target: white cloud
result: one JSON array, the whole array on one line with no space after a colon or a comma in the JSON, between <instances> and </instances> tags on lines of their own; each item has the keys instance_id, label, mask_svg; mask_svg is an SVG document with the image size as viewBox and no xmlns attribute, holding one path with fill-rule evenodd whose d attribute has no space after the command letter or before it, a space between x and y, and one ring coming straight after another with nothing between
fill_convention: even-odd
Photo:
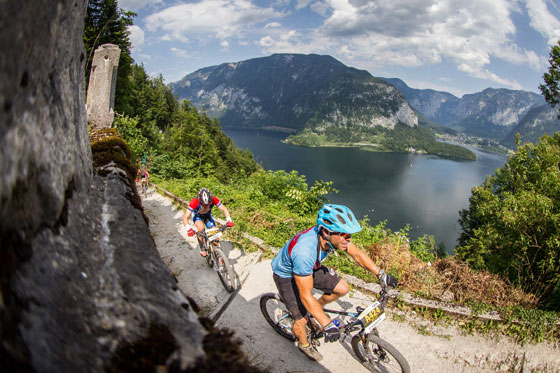
<instances>
[{"instance_id":1,"label":"white cloud","mask_svg":"<svg viewBox=\"0 0 560 373\"><path fill-rule=\"evenodd\" d=\"M472 0L467 2L462 0L403 0L381 1L353 0L355 1L330 0L329 4L333 13L313 36L317 39L327 36L331 39L330 43L339 45L335 49L341 50L352 59L352 63L369 68L393 64L408 67L436 64L445 60L454 62L460 71L467 72L470 76L486 79L513 88L521 86L516 81L503 78L488 69L492 58L506 58L511 62L528 65L537 70L542 68L542 61L534 52L521 49L513 44L512 38L516 31L515 26L511 18L511 12L517 9L515 4L508 0Z\"/></svg>"},{"instance_id":2,"label":"white cloud","mask_svg":"<svg viewBox=\"0 0 560 373\"><path fill-rule=\"evenodd\" d=\"M264 27L264 29L271 28L276 28L281 27L281 24L277 22L273 22L266 24Z\"/></svg>"},{"instance_id":3,"label":"white cloud","mask_svg":"<svg viewBox=\"0 0 560 373\"><path fill-rule=\"evenodd\" d=\"M199 35L205 37L211 35L219 39L242 33L251 27L275 18L282 17L286 14L277 11L272 8L265 8L254 5L249 0L207 0L194 3L175 5L146 17L147 28L152 31L161 30L172 34L193 37L192 35Z\"/></svg>"},{"instance_id":4,"label":"white cloud","mask_svg":"<svg viewBox=\"0 0 560 373\"><path fill-rule=\"evenodd\" d=\"M512 79L508 79L502 78L495 74L485 69L476 67L466 64L462 64L458 66L458 70L468 73L470 76L478 78L492 81L510 88L517 90L522 89L522 86L516 81Z\"/></svg>"},{"instance_id":5,"label":"white cloud","mask_svg":"<svg viewBox=\"0 0 560 373\"><path fill-rule=\"evenodd\" d=\"M184 58L188 58L188 54L185 50L174 47L172 47L171 50L173 53L180 57Z\"/></svg>"},{"instance_id":6,"label":"white cloud","mask_svg":"<svg viewBox=\"0 0 560 373\"><path fill-rule=\"evenodd\" d=\"M310 9L319 14L323 16L326 14L329 8L329 5L326 3L322 1L317 1L310 6Z\"/></svg>"},{"instance_id":7,"label":"white cloud","mask_svg":"<svg viewBox=\"0 0 560 373\"><path fill-rule=\"evenodd\" d=\"M306 7L314 0L297 0L296 3L295 8L298 10Z\"/></svg>"},{"instance_id":8,"label":"white cloud","mask_svg":"<svg viewBox=\"0 0 560 373\"><path fill-rule=\"evenodd\" d=\"M137 48L141 46L144 42L145 38L144 31L139 27L135 25L130 25L128 29L130 33L129 38L132 44L133 48Z\"/></svg>"},{"instance_id":9,"label":"white cloud","mask_svg":"<svg viewBox=\"0 0 560 373\"><path fill-rule=\"evenodd\" d=\"M170 42L174 41L178 41L182 43L186 43L190 41L189 40L186 36L180 35L182 34L175 32L170 33L162 34L158 39L162 41L170 41Z\"/></svg>"},{"instance_id":10,"label":"white cloud","mask_svg":"<svg viewBox=\"0 0 560 373\"><path fill-rule=\"evenodd\" d=\"M530 25L537 31L546 38L549 45L555 45L560 38L560 20L558 19L548 10L547 5L543 0L527 0L526 4L530 21Z\"/></svg>"},{"instance_id":11,"label":"white cloud","mask_svg":"<svg viewBox=\"0 0 560 373\"><path fill-rule=\"evenodd\" d=\"M227 51L229 48L229 42L226 40L222 40L220 43L221 50L223 51Z\"/></svg>"}]
</instances>

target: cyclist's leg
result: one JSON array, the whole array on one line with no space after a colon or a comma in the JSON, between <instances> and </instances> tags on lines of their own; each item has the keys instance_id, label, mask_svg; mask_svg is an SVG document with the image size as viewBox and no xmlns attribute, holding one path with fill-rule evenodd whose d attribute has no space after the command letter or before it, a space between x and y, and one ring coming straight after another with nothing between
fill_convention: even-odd
<instances>
[{"instance_id":1,"label":"cyclist's leg","mask_svg":"<svg viewBox=\"0 0 560 373\"><path fill-rule=\"evenodd\" d=\"M214 220L210 214L208 212L208 214L204 216L204 220L206 227L207 228L209 229L215 227L216 225L215 221Z\"/></svg>"},{"instance_id":2,"label":"cyclist's leg","mask_svg":"<svg viewBox=\"0 0 560 373\"><path fill-rule=\"evenodd\" d=\"M294 325L293 327L294 333L302 345L307 345L308 343L305 325L307 324L307 320L304 316L307 312L300 299L298 290L294 278L282 278L275 274L274 273L273 278L281 298L284 302L294 321Z\"/></svg>"},{"instance_id":3,"label":"cyclist's leg","mask_svg":"<svg viewBox=\"0 0 560 373\"><path fill-rule=\"evenodd\" d=\"M203 232L205 228L204 229L204 224L202 219L201 218L198 214L194 214L193 219L194 224L198 232ZM201 237L197 235L199 246L200 255L205 257L206 253L203 249L203 245Z\"/></svg>"},{"instance_id":4,"label":"cyclist's leg","mask_svg":"<svg viewBox=\"0 0 560 373\"><path fill-rule=\"evenodd\" d=\"M322 307L323 307L327 304L332 302L348 293L350 289L346 281L339 277L334 270L322 266L315 270L313 276L314 284L314 288L323 291L322 296L318 300Z\"/></svg>"}]
</instances>

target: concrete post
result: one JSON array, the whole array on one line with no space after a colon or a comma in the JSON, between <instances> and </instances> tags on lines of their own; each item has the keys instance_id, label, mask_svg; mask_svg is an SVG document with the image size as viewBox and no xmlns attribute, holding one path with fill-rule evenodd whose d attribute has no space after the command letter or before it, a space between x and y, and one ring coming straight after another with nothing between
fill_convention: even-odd
<instances>
[{"instance_id":1,"label":"concrete post","mask_svg":"<svg viewBox=\"0 0 560 373\"><path fill-rule=\"evenodd\" d=\"M95 50L89 81L86 104L88 125L93 129L110 128L114 119L114 105L118 63L119 63L120 49L117 45L111 44L103 44Z\"/></svg>"}]
</instances>

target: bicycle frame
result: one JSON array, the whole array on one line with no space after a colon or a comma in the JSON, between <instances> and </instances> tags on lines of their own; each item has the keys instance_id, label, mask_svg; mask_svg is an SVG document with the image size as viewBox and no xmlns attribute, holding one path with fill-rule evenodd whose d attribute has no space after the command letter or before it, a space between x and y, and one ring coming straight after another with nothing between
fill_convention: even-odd
<instances>
[{"instance_id":1,"label":"bicycle frame","mask_svg":"<svg viewBox=\"0 0 560 373\"><path fill-rule=\"evenodd\" d=\"M384 310L390 296L387 291L383 288L378 299L371 304L367 308L357 307L355 311L344 311L328 309L323 310L325 313L343 316L352 318L346 323L339 327L341 331L341 340L342 342L355 331L360 330L358 334L362 334L367 331L361 317L365 313L363 312L369 310L372 306L379 307L380 311L384 313ZM366 333L375 333L376 325L384 319L384 317L374 321L374 325ZM311 338L316 340L322 337L322 332L317 333L312 333Z\"/></svg>"},{"instance_id":2,"label":"bicycle frame","mask_svg":"<svg viewBox=\"0 0 560 373\"><path fill-rule=\"evenodd\" d=\"M228 227L225 225L221 227L215 227L207 229L206 228L201 232L196 232L196 235L202 237L203 241L203 245L206 250L210 252L212 245L217 245L219 242L219 240L223 233ZM207 233L209 232L213 233L210 235Z\"/></svg>"},{"instance_id":3,"label":"bicycle frame","mask_svg":"<svg viewBox=\"0 0 560 373\"><path fill-rule=\"evenodd\" d=\"M404 373L410 373L410 367L404 356L393 346L379 336L377 325L385 319L385 308L390 296L383 285L382 290L378 299L365 308L356 306L356 311L343 311L328 309L324 309L324 312L333 315L338 315L351 318L345 324L339 327L341 334L340 342L344 342L347 337L351 337L351 347L359 361L372 371L387 371L387 367L391 366L390 371L396 369ZM266 320L278 334L292 341L296 341L297 337L293 330L294 320L278 293L267 293L262 295L259 302L261 310ZM320 345L319 339L324 336L323 330L316 330L317 321L313 317L309 316L310 327L307 327L307 338L315 347Z\"/></svg>"},{"instance_id":4,"label":"bicycle frame","mask_svg":"<svg viewBox=\"0 0 560 373\"><path fill-rule=\"evenodd\" d=\"M202 247L207 253L206 258L207 264L215 269L222 283L228 292L232 293L235 289L234 271L228 259L220 248L220 239L224 231L229 227L225 224L224 226L205 229L201 232L197 232L197 235L202 238Z\"/></svg>"}]
</instances>

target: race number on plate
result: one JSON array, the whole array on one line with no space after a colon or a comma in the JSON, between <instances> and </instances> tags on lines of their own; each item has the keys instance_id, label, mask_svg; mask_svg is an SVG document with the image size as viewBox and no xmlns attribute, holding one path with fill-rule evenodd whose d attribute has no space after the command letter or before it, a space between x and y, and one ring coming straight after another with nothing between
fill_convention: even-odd
<instances>
[{"instance_id":1,"label":"race number on plate","mask_svg":"<svg viewBox=\"0 0 560 373\"><path fill-rule=\"evenodd\" d=\"M380 303L376 301L368 307L360 314L358 318L363 324L365 328L365 334L369 333L373 328L386 318L384 311L380 308Z\"/></svg>"}]
</instances>

